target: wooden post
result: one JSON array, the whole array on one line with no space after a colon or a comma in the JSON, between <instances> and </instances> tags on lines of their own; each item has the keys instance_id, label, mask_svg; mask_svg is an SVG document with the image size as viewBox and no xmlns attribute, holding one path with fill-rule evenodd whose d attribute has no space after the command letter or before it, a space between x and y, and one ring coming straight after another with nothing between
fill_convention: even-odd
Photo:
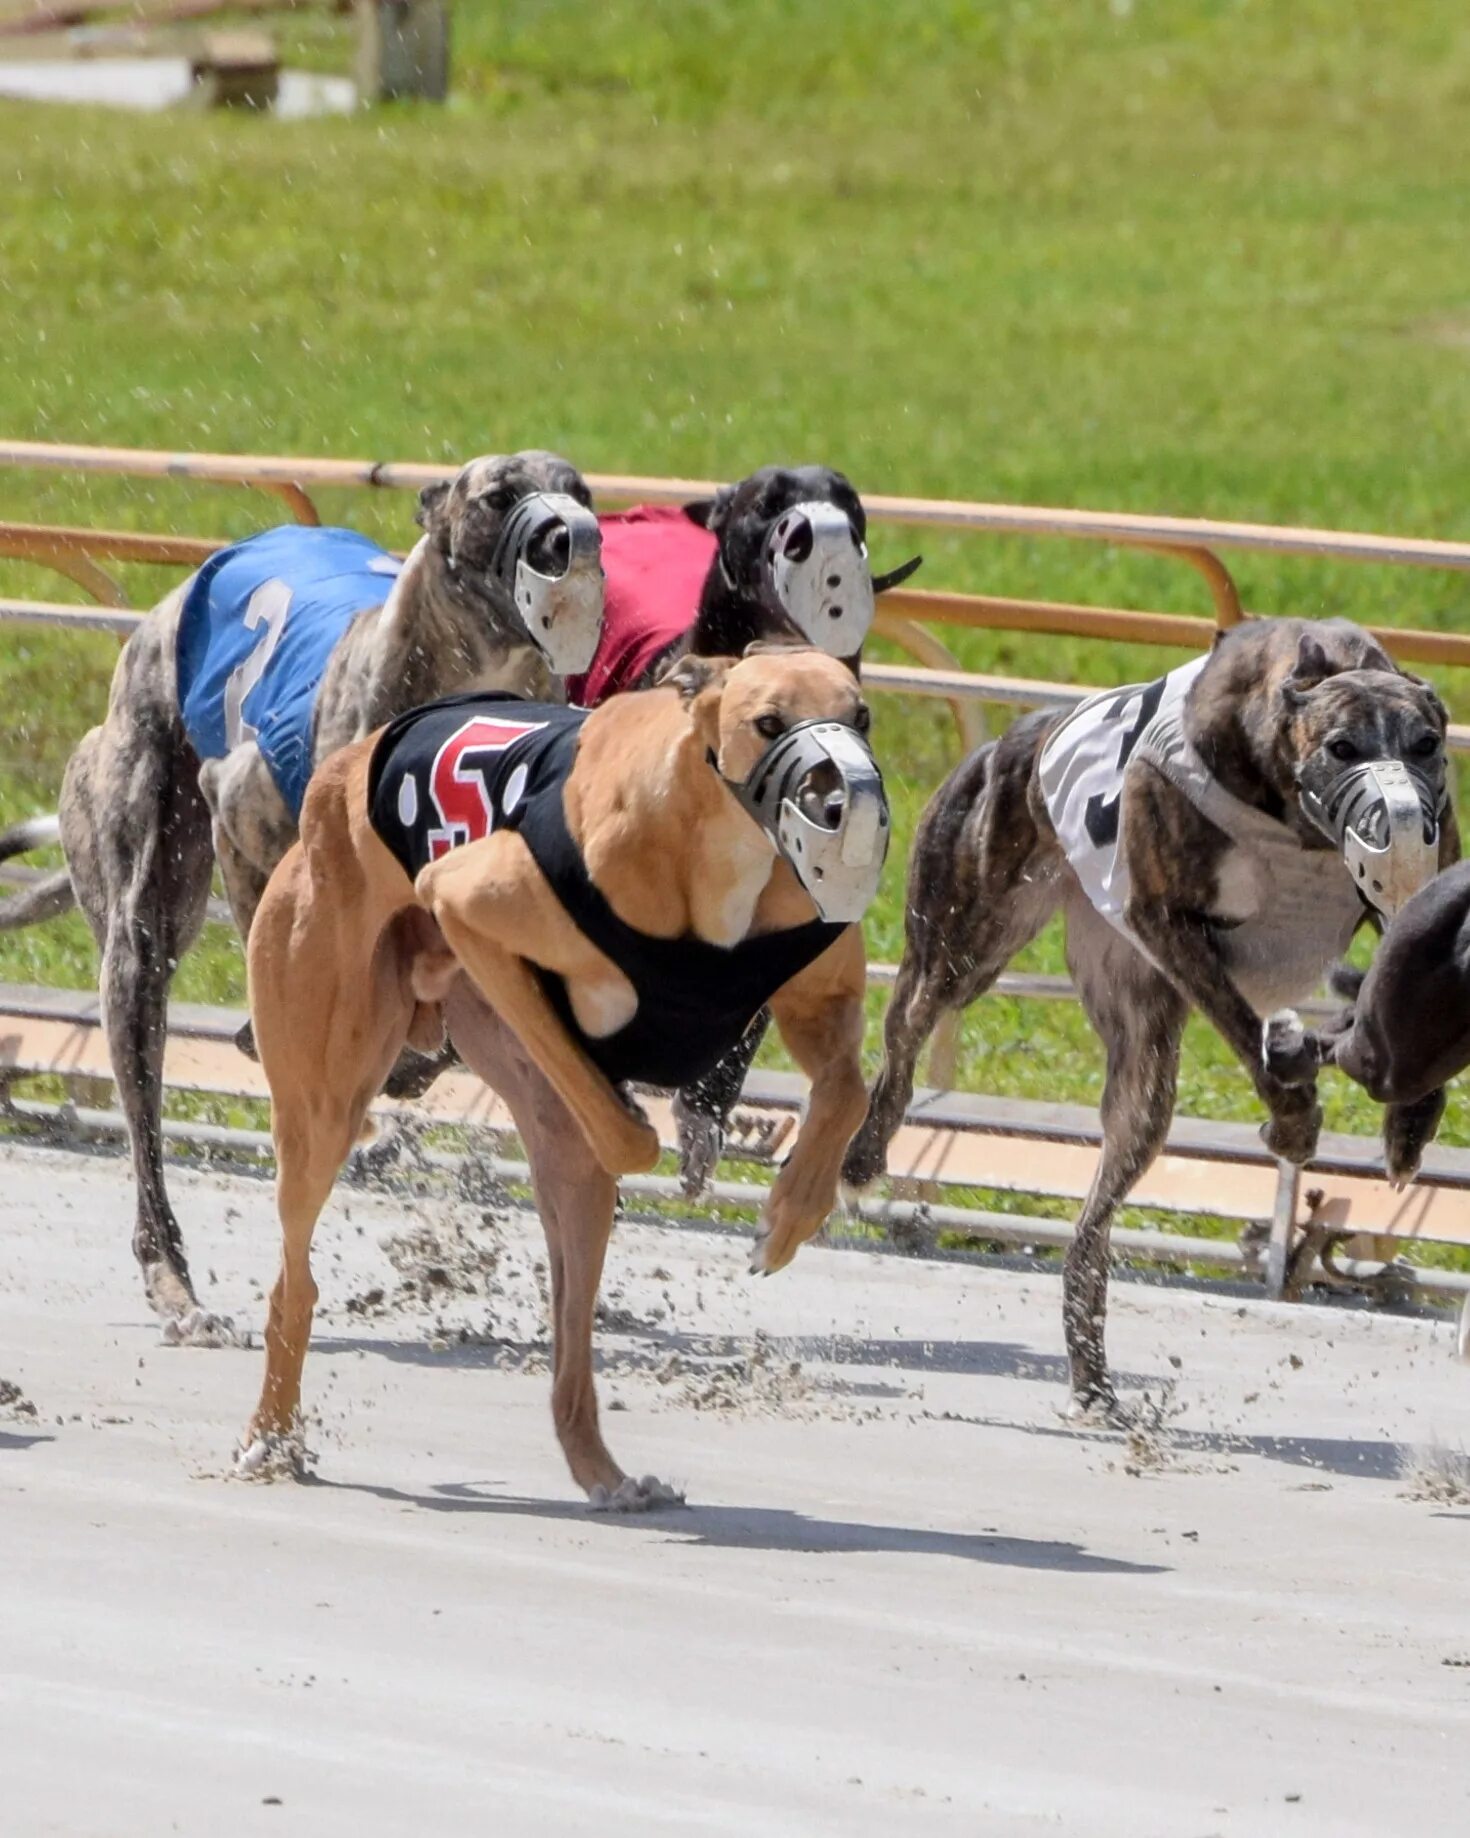
<instances>
[{"instance_id":1,"label":"wooden post","mask_svg":"<svg viewBox=\"0 0 1470 1838\"><path fill-rule=\"evenodd\" d=\"M449 28L447 0L355 0L360 34L356 74L359 99L364 104L409 98L443 102L448 94Z\"/></svg>"},{"instance_id":2,"label":"wooden post","mask_svg":"<svg viewBox=\"0 0 1470 1838\"><path fill-rule=\"evenodd\" d=\"M208 33L190 58L193 86L188 100L196 107L240 107L263 111L273 108L279 89L279 56L269 35L249 32Z\"/></svg>"}]
</instances>

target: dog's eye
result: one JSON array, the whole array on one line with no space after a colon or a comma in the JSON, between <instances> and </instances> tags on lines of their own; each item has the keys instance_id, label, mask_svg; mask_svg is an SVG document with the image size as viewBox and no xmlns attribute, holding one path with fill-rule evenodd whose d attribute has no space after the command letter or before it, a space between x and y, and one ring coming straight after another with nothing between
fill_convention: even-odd
<instances>
[{"instance_id":1,"label":"dog's eye","mask_svg":"<svg viewBox=\"0 0 1470 1838\"><path fill-rule=\"evenodd\" d=\"M757 732L766 739L775 739L785 731L785 721L777 714L764 714L755 720L754 725Z\"/></svg>"},{"instance_id":2,"label":"dog's eye","mask_svg":"<svg viewBox=\"0 0 1470 1838\"><path fill-rule=\"evenodd\" d=\"M866 734L870 731L872 718L870 709L866 704L861 704L856 711L853 721L853 725L859 734Z\"/></svg>"},{"instance_id":3,"label":"dog's eye","mask_svg":"<svg viewBox=\"0 0 1470 1838\"><path fill-rule=\"evenodd\" d=\"M1358 758L1358 750L1351 741L1339 738L1328 742L1326 749L1333 758L1343 762L1352 762Z\"/></svg>"},{"instance_id":4,"label":"dog's eye","mask_svg":"<svg viewBox=\"0 0 1470 1838\"><path fill-rule=\"evenodd\" d=\"M1438 736L1433 733L1425 733L1410 749L1411 754L1416 757L1425 758L1431 757L1439 752L1441 743Z\"/></svg>"}]
</instances>

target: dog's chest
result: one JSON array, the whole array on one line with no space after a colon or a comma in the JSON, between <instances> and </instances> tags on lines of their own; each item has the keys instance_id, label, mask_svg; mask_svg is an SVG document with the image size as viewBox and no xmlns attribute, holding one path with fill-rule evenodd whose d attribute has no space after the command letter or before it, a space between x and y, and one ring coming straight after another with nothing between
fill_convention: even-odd
<instances>
[{"instance_id":1,"label":"dog's chest","mask_svg":"<svg viewBox=\"0 0 1470 1838\"><path fill-rule=\"evenodd\" d=\"M1217 947L1236 987L1260 1014L1307 997L1319 984L1328 967L1346 950L1361 917L1361 903L1336 852L1304 850L1283 828L1281 836L1228 844L1217 865L1215 893L1208 916L1216 923Z\"/></svg>"},{"instance_id":2,"label":"dog's chest","mask_svg":"<svg viewBox=\"0 0 1470 1838\"><path fill-rule=\"evenodd\" d=\"M1130 687L1089 700L1060 725L1042 751L1039 776L1043 798L1066 857L1091 904L1137 946L1126 917L1131 882L1123 833L1123 785L1132 760L1147 760L1218 829L1221 839L1207 919L1214 921L1217 946L1237 990L1262 1014L1310 994L1349 942L1362 916L1361 902L1337 852L1304 850L1291 830L1234 799L1213 780L1183 734L1183 712L1188 690L1207 660L1200 659L1149 685Z\"/></svg>"}]
</instances>

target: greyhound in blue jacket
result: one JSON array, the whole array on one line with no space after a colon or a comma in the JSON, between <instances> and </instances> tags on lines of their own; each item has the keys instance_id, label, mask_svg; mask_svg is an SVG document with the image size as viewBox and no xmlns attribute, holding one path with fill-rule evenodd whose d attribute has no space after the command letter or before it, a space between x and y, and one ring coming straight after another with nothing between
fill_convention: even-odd
<instances>
[{"instance_id":1,"label":"greyhound in blue jacket","mask_svg":"<svg viewBox=\"0 0 1470 1838\"><path fill-rule=\"evenodd\" d=\"M305 782L322 759L413 705L471 686L554 697L564 674L588 666L600 635L602 577L588 487L571 463L546 451L474 459L454 479L425 488L417 515L425 534L404 564L347 530L273 530L222 551L160 603L127 640L115 672L105 720L82 738L65 771L58 825L68 867L0 908L0 928L9 929L80 905L99 943L102 1014L138 1186L133 1248L168 1342L229 1343L232 1324L200 1308L163 1178L161 1092L167 997L174 970L201 927L216 859L240 933L247 937L269 874L295 839ZM0 856L36 846L38 825L23 825L0 842Z\"/></svg>"}]
</instances>

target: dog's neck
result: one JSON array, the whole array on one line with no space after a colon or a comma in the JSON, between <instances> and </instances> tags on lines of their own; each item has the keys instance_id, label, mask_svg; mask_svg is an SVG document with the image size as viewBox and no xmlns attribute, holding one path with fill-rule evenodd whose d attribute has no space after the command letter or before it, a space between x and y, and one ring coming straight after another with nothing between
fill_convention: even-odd
<instances>
[{"instance_id":1,"label":"dog's neck","mask_svg":"<svg viewBox=\"0 0 1470 1838\"><path fill-rule=\"evenodd\" d=\"M587 721L566 795L567 822L593 880L624 922L654 937L693 935L727 947L748 936L780 863L771 840L732 797L709 762L707 746L672 689L612 700Z\"/></svg>"},{"instance_id":2,"label":"dog's neck","mask_svg":"<svg viewBox=\"0 0 1470 1838\"><path fill-rule=\"evenodd\" d=\"M425 535L410 553L376 622L371 641L367 673L371 686L361 732L369 731L399 711L461 690L500 689L542 700L561 700L561 690L540 652L529 641L508 602L496 587L453 567L439 545Z\"/></svg>"},{"instance_id":3,"label":"dog's neck","mask_svg":"<svg viewBox=\"0 0 1470 1838\"><path fill-rule=\"evenodd\" d=\"M1289 822L1296 811L1290 763L1283 755L1274 700L1255 679L1229 667L1230 661L1219 653L1207 665L1189 694L1184 715L1185 733L1212 777L1235 798L1281 822Z\"/></svg>"},{"instance_id":4,"label":"dog's neck","mask_svg":"<svg viewBox=\"0 0 1470 1838\"><path fill-rule=\"evenodd\" d=\"M801 639L787 615L770 605L759 592L738 586L726 572L722 554L717 551L705 580L696 619L685 648L694 655L740 657L751 643L776 639Z\"/></svg>"}]
</instances>

